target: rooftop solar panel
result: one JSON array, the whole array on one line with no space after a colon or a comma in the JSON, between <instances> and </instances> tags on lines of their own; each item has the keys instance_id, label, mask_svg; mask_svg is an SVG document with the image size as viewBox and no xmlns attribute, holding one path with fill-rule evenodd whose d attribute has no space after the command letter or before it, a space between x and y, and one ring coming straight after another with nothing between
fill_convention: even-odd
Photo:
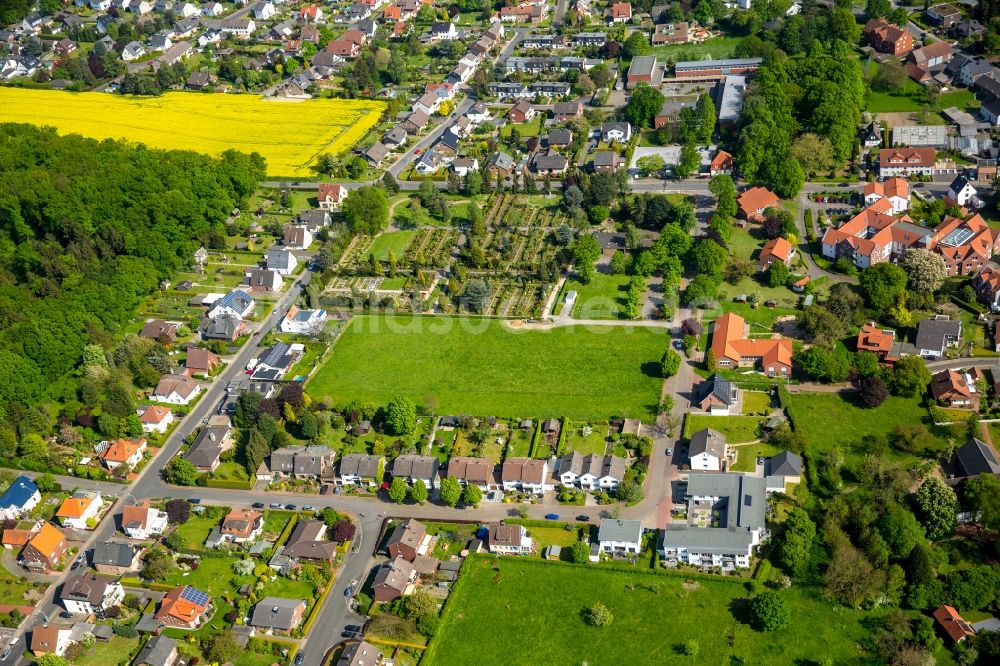
<instances>
[{"instance_id":1,"label":"rooftop solar panel","mask_svg":"<svg viewBox=\"0 0 1000 666\"><path fill-rule=\"evenodd\" d=\"M972 230L966 227L962 227L951 232L941 241L943 245L959 246L968 241L974 234Z\"/></svg>"},{"instance_id":2,"label":"rooftop solar panel","mask_svg":"<svg viewBox=\"0 0 1000 666\"><path fill-rule=\"evenodd\" d=\"M201 606L207 605L209 598L208 594L187 585L181 592L181 598L198 605Z\"/></svg>"}]
</instances>

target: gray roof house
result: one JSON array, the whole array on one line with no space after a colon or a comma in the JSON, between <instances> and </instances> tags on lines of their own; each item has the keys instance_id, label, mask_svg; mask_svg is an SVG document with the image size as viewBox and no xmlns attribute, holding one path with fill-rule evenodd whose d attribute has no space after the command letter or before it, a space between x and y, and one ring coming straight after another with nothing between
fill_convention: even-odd
<instances>
[{"instance_id":1,"label":"gray roof house","mask_svg":"<svg viewBox=\"0 0 1000 666\"><path fill-rule=\"evenodd\" d=\"M643 530L642 523L638 520L602 519L599 527L597 540L602 551L610 555L636 554L641 551Z\"/></svg>"},{"instance_id":2,"label":"gray roof house","mask_svg":"<svg viewBox=\"0 0 1000 666\"><path fill-rule=\"evenodd\" d=\"M986 473L993 474L1000 474L1000 463L995 452L992 447L976 438L970 438L965 444L956 451L954 460L958 471L964 477L971 477Z\"/></svg>"},{"instance_id":3,"label":"gray roof house","mask_svg":"<svg viewBox=\"0 0 1000 666\"><path fill-rule=\"evenodd\" d=\"M91 552L91 564L101 573L122 572L136 567L138 563L138 555L141 549L130 543L109 541L96 544Z\"/></svg>"},{"instance_id":4,"label":"gray roof house","mask_svg":"<svg viewBox=\"0 0 1000 666\"><path fill-rule=\"evenodd\" d=\"M721 433L710 428L706 428L691 434L689 449L690 466L692 470L720 471L726 458L727 444L725 436Z\"/></svg>"},{"instance_id":5,"label":"gray roof house","mask_svg":"<svg viewBox=\"0 0 1000 666\"><path fill-rule=\"evenodd\" d=\"M332 561L336 553L336 543L324 540L326 526L323 521L315 520L303 520L296 526L285 545L281 554L291 559L300 559L326 561Z\"/></svg>"},{"instance_id":6,"label":"gray roof house","mask_svg":"<svg viewBox=\"0 0 1000 666\"><path fill-rule=\"evenodd\" d=\"M277 248L271 248L265 254L265 260L268 269L274 270L283 275L289 275L294 271L298 264L298 262L293 253L285 249Z\"/></svg>"},{"instance_id":7,"label":"gray roof house","mask_svg":"<svg viewBox=\"0 0 1000 666\"><path fill-rule=\"evenodd\" d=\"M280 448L272 452L268 461L268 468L275 477L285 476L300 479L319 479L328 477L333 464L334 452L325 446L290 446Z\"/></svg>"},{"instance_id":8,"label":"gray roof house","mask_svg":"<svg viewBox=\"0 0 1000 666\"><path fill-rule=\"evenodd\" d=\"M206 426L201 430L184 457L200 471L214 471L220 463L220 457L223 451L229 447L231 427L227 426Z\"/></svg>"},{"instance_id":9,"label":"gray roof house","mask_svg":"<svg viewBox=\"0 0 1000 666\"><path fill-rule=\"evenodd\" d=\"M255 605L251 620L249 624L253 627L280 631L291 631L301 622L303 614L307 606L306 601L299 599L289 599L270 596L262 599Z\"/></svg>"},{"instance_id":10,"label":"gray roof house","mask_svg":"<svg viewBox=\"0 0 1000 666\"><path fill-rule=\"evenodd\" d=\"M418 479L422 481L429 490L440 486L439 461L436 456L402 455L394 459L391 472L393 477L402 477L409 483L413 483Z\"/></svg>"},{"instance_id":11,"label":"gray roof house","mask_svg":"<svg viewBox=\"0 0 1000 666\"><path fill-rule=\"evenodd\" d=\"M134 661L132 666L171 666L177 661L178 653L176 647L176 640L160 635L151 637Z\"/></svg>"},{"instance_id":12,"label":"gray roof house","mask_svg":"<svg viewBox=\"0 0 1000 666\"><path fill-rule=\"evenodd\" d=\"M800 477L802 469L802 460L798 455L788 451L782 451L769 459L768 463L768 475L774 476L793 477Z\"/></svg>"},{"instance_id":13,"label":"gray roof house","mask_svg":"<svg viewBox=\"0 0 1000 666\"><path fill-rule=\"evenodd\" d=\"M961 334L961 322L957 320L951 320L947 315L939 315L923 320L919 323L915 342L915 346L920 356L927 358L940 357L944 355L947 348L958 344Z\"/></svg>"},{"instance_id":14,"label":"gray roof house","mask_svg":"<svg viewBox=\"0 0 1000 666\"><path fill-rule=\"evenodd\" d=\"M384 466L384 456L360 454L349 454L341 457L339 479L342 484L359 484L365 482L374 484L381 481L379 470Z\"/></svg>"}]
</instances>

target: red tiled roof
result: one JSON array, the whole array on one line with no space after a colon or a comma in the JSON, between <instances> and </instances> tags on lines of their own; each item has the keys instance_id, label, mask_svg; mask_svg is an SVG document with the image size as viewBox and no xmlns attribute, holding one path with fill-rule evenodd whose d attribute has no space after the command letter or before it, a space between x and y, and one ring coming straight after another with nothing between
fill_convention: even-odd
<instances>
[{"instance_id":1,"label":"red tiled roof","mask_svg":"<svg viewBox=\"0 0 1000 666\"><path fill-rule=\"evenodd\" d=\"M933 616L945 632L954 642L958 642L968 636L974 635L975 632L969 623L965 621L955 608L945 605L934 611Z\"/></svg>"}]
</instances>

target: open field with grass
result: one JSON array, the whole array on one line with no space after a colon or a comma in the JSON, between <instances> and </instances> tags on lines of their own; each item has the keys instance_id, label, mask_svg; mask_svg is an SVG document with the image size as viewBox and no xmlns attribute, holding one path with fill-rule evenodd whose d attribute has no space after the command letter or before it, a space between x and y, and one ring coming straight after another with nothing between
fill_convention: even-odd
<instances>
[{"instance_id":1,"label":"open field with grass","mask_svg":"<svg viewBox=\"0 0 1000 666\"><path fill-rule=\"evenodd\" d=\"M357 399L383 404L399 393L432 406L437 413L460 413L506 417L568 417L576 419L617 416L650 416L655 408L661 387L660 360L669 340L662 331L640 327L561 327L550 330L516 331L497 320L424 316L356 316L327 356L326 364L312 378L306 388L315 397L329 396L338 404Z\"/></svg>"},{"instance_id":2,"label":"open field with grass","mask_svg":"<svg viewBox=\"0 0 1000 666\"><path fill-rule=\"evenodd\" d=\"M748 595L740 581L685 581L685 577L638 571L624 572L593 566L575 566L522 559L472 556L466 563L445 607L441 627L426 651L422 664L611 664L615 663L704 664L747 663L773 665L814 663L818 647L837 664L854 663L863 656L859 647L868 633L862 623L873 614L836 607L825 601L816 589L798 585L785 591L793 619L789 628L773 633L762 633L748 627L743 600ZM530 650L483 650L497 636L531 636ZM613 614L612 624L595 628L584 622L584 610L600 600ZM698 640L700 651L696 659L681 653L681 646L690 639ZM745 662L730 661L730 657L743 657Z\"/></svg>"},{"instance_id":3,"label":"open field with grass","mask_svg":"<svg viewBox=\"0 0 1000 666\"><path fill-rule=\"evenodd\" d=\"M575 278L568 279L563 293L572 290L578 292L571 316L577 319L617 319L622 318L622 311L627 295L626 291L630 276L605 273L595 273L589 284L584 284Z\"/></svg>"},{"instance_id":4,"label":"open field with grass","mask_svg":"<svg viewBox=\"0 0 1000 666\"><path fill-rule=\"evenodd\" d=\"M764 419L752 416L715 416L700 414L688 414L685 419L684 436L689 437L694 433L706 428L710 428L724 434L729 444L735 444L754 441L760 437L757 431L759 425Z\"/></svg>"},{"instance_id":5,"label":"open field with grass","mask_svg":"<svg viewBox=\"0 0 1000 666\"><path fill-rule=\"evenodd\" d=\"M795 428L802 433L810 451L815 454L820 454L837 447L844 456L846 467L854 467L864 454L863 439L870 435L888 435L899 424L923 423L936 435L935 444L939 451L945 449L947 428L933 428L928 411L921 405L919 399L891 396L877 408L869 409L858 406L855 395L850 393L836 394L802 393L790 395L789 414ZM918 458L890 448L888 453L904 464L916 463ZM954 427L961 430L964 424Z\"/></svg>"},{"instance_id":6,"label":"open field with grass","mask_svg":"<svg viewBox=\"0 0 1000 666\"><path fill-rule=\"evenodd\" d=\"M376 259L382 261L388 259L390 252L394 256L397 261L401 259L408 243L414 234L410 229L406 231L401 231L382 233L376 237L368 251L370 255L374 255Z\"/></svg>"},{"instance_id":7,"label":"open field with grass","mask_svg":"<svg viewBox=\"0 0 1000 666\"><path fill-rule=\"evenodd\" d=\"M159 97L135 97L95 93L71 93L59 91L6 88L0 90L0 122L19 122L54 127L62 134L75 133L97 139L115 138L143 143L152 148L193 150L217 156L228 149L260 153L267 161L267 173L274 176L313 176L310 165L320 153L342 153L354 146L377 121L386 104L374 101L319 99L296 102L269 101L253 95L167 93Z\"/></svg>"}]
</instances>

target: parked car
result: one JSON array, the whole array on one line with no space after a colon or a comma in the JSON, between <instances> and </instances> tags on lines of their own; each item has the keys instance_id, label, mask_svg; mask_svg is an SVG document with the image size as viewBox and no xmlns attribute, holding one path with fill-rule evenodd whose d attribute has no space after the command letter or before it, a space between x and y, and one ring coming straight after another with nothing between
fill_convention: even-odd
<instances>
[{"instance_id":1,"label":"parked car","mask_svg":"<svg viewBox=\"0 0 1000 666\"><path fill-rule=\"evenodd\" d=\"M289 511L293 511L297 509L297 506L294 504L286 504L284 508Z\"/></svg>"},{"instance_id":2,"label":"parked car","mask_svg":"<svg viewBox=\"0 0 1000 666\"><path fill-rule=\"evenodd\" d=\"M346 597L350 597L354 595L354 587L349 585L345 590L344 595Z\"/></svg>"},{"instance_id":3,"label":"parked car","mask_svg":"<svg viewBox=\"0 0 1000 666\"><path fill-rule=\"evenodd\" d=\"M550 513L545 515L545 519L550 520L559 520L560 517L559 514Z\"/></svg>"},{"instance_id":4,"label":"parked car","mask_svg":"<svg viewBox=\"0 0 1000 666\"><path fill-rule=\"evenodd\" d=\"M201 499L199 498L191 498L188 500L190 504L196 504L196 505L201 503Z\"/></svg>"},{"instance_id":5,"label":"parked car","mask_svg":"<svg viewBox=\"0 0 1000 666\"><path fill-rule=\"evenodd\" d=\"M341 637L347 639L354 639L360 636L359 632L346 630L341 633Z\"/></svg>"},{"instance_id":6,"label":"parked car","mask_svg":"<svg viewBox=\"0 0 1000 666\"><path fill-rule=\"evenodd\" d=\"M362 628L360 625L354 625L350 624L345 626L345 631L357 632L361 632Z\"/></svg>"},{"instance_id":7,"label":"parked car","mask_svg":"<svg viewBox=\"0 0 1000 666\"><path fill-rule=\"evenodd\" d=\"M252 508L257 509L261 509L265 508L265 504L261 502L257 502L252 505Z\"/></svg>"},{"instance_id":8,"label":"parked car","mask_svg":"<svg viewBox=\"0 0 1000 666\"><path fill-rule=\"evenodd\" d=\"M271 509L281 509L282 507L283 506L279 503L272 503L269 505Z\"/></svg>"},{"instance_id":9,"label":"parked car","mask_svg":"<svg viewBox=\"0 0 1000 666\"><path fill-rule=\"evenodd\" d=\"M11 655L12 651L10 647L8 647L1 653L0 654L0 661L4 661L8 659Z\"/></svg>"},{"instance_id":10,"label":"parked car","mask_svg":"<svg viewBox=\"0 0 1000 666\"><path fill-rule=\"evenodd\" d=\"M301 666L304 660L305 656L305 652L298 652L295 657L294 662L295 666Z\"/></svg>"},{"instance_id":11,"label":"parked car","mask_svg":"<svg viewBox=\"0 0 1000 666\"><path fill-rule=\"evenodd\" d=\"M581 515L576 516L576 520L578 521L585 522L589 522L590 518L589 516L581 514Z\"/></svg>"},{"instance_id":12,"label":"parked car","mask_svg":"<svg viewBox=\"0 0 1000 666\"><path fill-rule=\"evenodd\" d=\"M304 511L314 511L315 509L316 508L312 505L307 505L303 506L303 508Z\"/></svg>"}]
</instances>

